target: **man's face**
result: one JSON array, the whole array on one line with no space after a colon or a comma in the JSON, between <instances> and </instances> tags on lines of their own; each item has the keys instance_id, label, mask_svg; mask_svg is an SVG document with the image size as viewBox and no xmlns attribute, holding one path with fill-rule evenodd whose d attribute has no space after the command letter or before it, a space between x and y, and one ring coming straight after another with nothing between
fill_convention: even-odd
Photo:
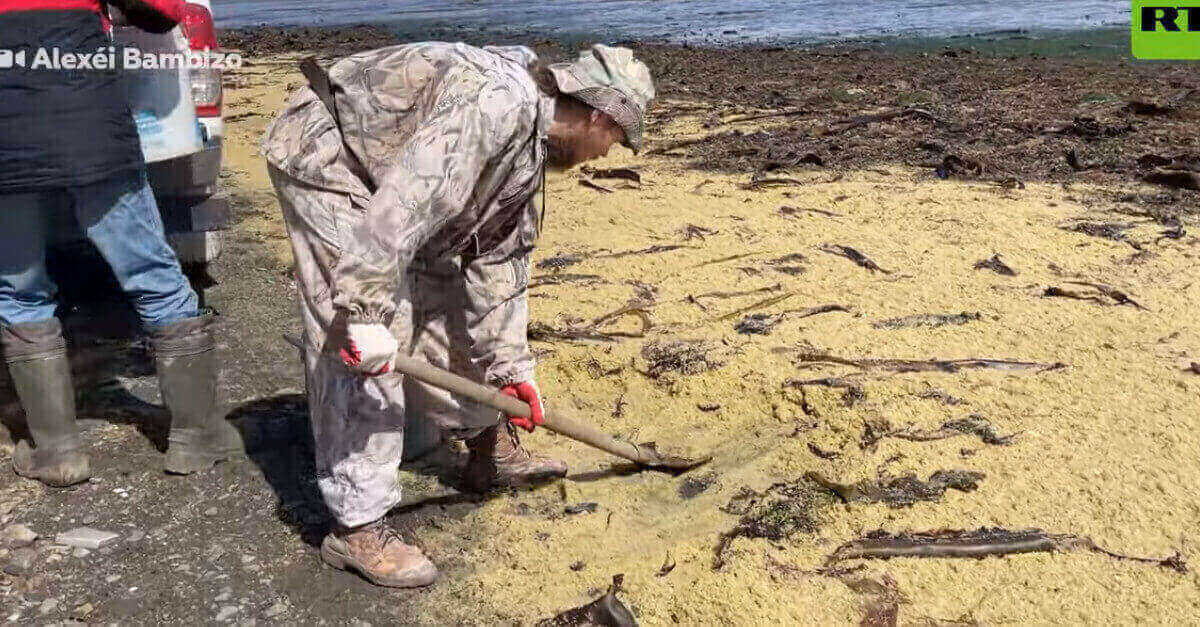
<instances>
[{"instance_id":1,"label":"man's face","mask_svg":"<svg viewBox=\"0 0 1200 627\"><path fill-rule=\"evenodd\" d=\"M607 155L613 145L620 142L624 137L624 130L610 116L594 109L585 122L575 128L569 139L549 142L548 160L553 167L566 169Z\"/></svg>"}]
</instances>

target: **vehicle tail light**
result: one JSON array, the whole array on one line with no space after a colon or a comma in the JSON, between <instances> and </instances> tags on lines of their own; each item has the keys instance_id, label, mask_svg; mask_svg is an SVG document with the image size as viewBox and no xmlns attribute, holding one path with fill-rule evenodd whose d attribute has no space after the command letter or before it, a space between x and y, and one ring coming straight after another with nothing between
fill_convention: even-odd
<instances>
[{"instance_id":1,"label":"vehicle tail light","mask_svg":"<svg viewBox=\"0 0 1200 627\"><path fill-rule=\"evenodd\" d=\"M197 117L220 117L222 109L222 70L204 67L190 71L193 97L196 107ZM186 3L181 28L188 41L192 51L197 52L216 51L218 46L213 19L209 10L202 5Z\"/></svg>"}]
</instances>

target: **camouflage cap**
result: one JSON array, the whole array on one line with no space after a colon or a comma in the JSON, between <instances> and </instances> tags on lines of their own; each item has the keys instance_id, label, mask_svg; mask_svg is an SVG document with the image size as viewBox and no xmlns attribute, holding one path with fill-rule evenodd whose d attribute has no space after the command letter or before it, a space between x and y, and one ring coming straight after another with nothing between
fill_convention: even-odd
<instances>
[{"instance_id":1,"label":"camouflage cap","mask_svg":"<svg viewBox=\"0 0 1200 627\"><path fill-rule=\"evenodd\" d=\"M624 144L636 153L641 150L643 139L644 117L650 102L655 96L655 89L648 66L634 58L631 49L596 44L589 50L582 52L576 62L552 64L549 68L561 93L574 97L609 115L624 129L626 138Z\"/></svg>"}]
</instances>

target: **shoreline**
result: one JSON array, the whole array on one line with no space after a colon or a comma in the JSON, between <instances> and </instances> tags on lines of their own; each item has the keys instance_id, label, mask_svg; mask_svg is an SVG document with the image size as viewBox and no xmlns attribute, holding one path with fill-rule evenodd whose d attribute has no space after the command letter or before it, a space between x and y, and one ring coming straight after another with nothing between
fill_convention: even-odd
<instances>
[{"instance_id":1,"label":"shoreline","mask_svg":"<svg viewBox=\"0 0 1200 627\"><path fill-rule=\"evenodd\" d=\"M684 477L634 472L606 455L543 431L527 437L529 448L569 462L569 478L549 486L480 496L453 493L465 451L449 446L431 462L402 466L406 501L386 522L431 556L445 576L429 590L384 590L322 565L317 550L331 520L314 483L314 451L301 362L279 334L299 328L290 244L259 146L265 128L304 80L295 63L304 49L326 60L398 41L386 30L325 30L241 36L257 53L225 77L224 185L236 220L211 271L218 296L222 385L249 456L192 479L162 477L160 459L168 423L152 372L141 371L81 395L78 407L97 478L73 490L55 491L21 479L0 482L0 526L20 523L38 534L34 572L0 576L0 602L10 620L157 623L532 624L599 597L617 573L625 575L620 598L643 624L1186 624L1200 613L1196 575L1087 552L1057 552L974 559L865 560L844 569L823 569L839 546L880 530L891 534L988 527L1086 536L1117 554L1199 559L1186 531L1200 526L1194 495L1200 322L1195 321L1200 193L1143 182L1158 165L1200 168L1200 78L1188 64L1154 66L1095 56L1000 55L956 48L906 52L863 48L720 50L637 44L661 88L647 126L648 150L636 156L620 147L589 169L549 173L545 189L549 210L534 254L530 303L538 381L548 400L568 404L604 431L634 442L679 443L715 459ZM124 540L89 554L55 543L57 534L82 525L119 533ZM936 365L1000 359L1046 369L943 368ZM571 330L602 319L607 342L573 342ZM574 55L574 46L523 38L549 60ZM609 317L633 299L650 311L650 320ZM602 178L615 168L635 169L640 181Z\"/></svg>"},{"instance_id":2,"label":"shoreline","mask_svg":"<svg viewBox=\"0 0 1200 627\"><path fill-rule=\"evenodd\" d=\"M1035 54L1050 56L1130 57L1128 26L1104 26L1084 29L1004 29L957 35L882 35L871 37L818 40L780 40L685 42L654 38L616 39L610 43L634 46L653 46L703 50L773 51L777 50L810 51L864 48L887 52L919 53L945 49L968 49L996 55ZM462 41L473 45L542 42L572 48L606 40L600 33L561 35L549 30L508 27L492 29L456 25L439 21L401 22L366 23L343 25L296 25L274 26L265 24L219 28L218 33L255 46L261 45L263 40L281 40L295 46L305 39L315 40L310 49L325 47L331 42L343 46L353 47L353 42ZM282 52L276 46L270 52Z\"/></svg>"}]
</instances>

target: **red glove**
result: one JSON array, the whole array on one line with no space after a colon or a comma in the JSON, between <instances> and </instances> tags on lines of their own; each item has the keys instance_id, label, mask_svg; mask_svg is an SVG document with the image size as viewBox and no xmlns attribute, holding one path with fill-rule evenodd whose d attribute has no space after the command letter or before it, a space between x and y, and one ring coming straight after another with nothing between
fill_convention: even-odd
<instances>
[{"instance_id":1,"label":"red glove","mask_svg":"<svg viewBox=\"0 0 1200 627\"><path fill-rule=\"evenodd\" d=\"M508 416L508 421L514 425L532 433L537 425L544 425L544 415L542 401L536 383L531 381L508 386L501 389L501 393L521 400L528 404L531 409L531 416L527 418L520 416Z\"/></svg>"}]
</instances>

